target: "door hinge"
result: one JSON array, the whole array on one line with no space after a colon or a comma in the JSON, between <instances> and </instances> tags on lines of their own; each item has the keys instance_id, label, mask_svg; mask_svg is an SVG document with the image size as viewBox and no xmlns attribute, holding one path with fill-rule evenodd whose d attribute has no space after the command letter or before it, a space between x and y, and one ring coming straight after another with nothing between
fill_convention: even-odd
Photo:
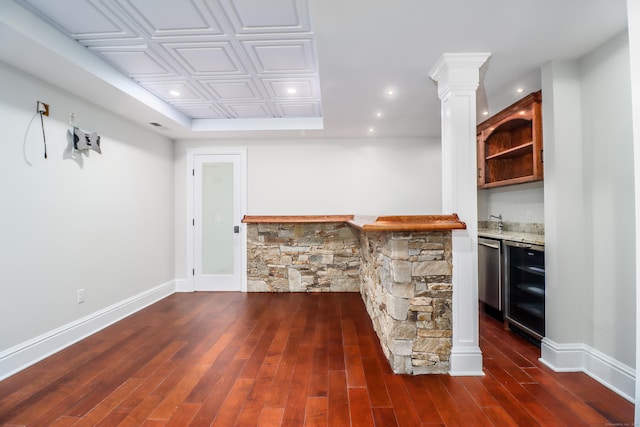
<instances>
[{"instance_id":1,"label":"door hinge","mask_svg":"<svg viewBox=\"0 0 640 427\"><path fill-rule=\"evenodd\" d=\"M195 169L192 169L192 176L195 176Z\"/></svg>"},{"instance_id":2,"label":"door hinge","mask_svg":"<svg viewBox=\"0 0 640 427\"><path fill-rule=\"evenodd\" d=\"M195 276L195 268L193 268L192 271L192 275Z\"/></svg>"},{"instance_id":3,"label":"door hinge","mask_svg":"<svg viewBox=\"0 0 640 427\"><path fill-rule=\"evenodd\" d=\"M195 219L192 219L192 226L195 226Z\"/></svg>"}]
</instances>

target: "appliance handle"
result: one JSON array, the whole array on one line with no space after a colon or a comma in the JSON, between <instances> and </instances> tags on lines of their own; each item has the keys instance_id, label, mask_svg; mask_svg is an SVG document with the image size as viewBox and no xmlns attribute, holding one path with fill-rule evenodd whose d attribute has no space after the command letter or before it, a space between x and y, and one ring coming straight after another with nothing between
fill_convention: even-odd
<instances>
[{"instance_id":1,"label":"appliance handle","mask_svg":"<svg viewBox=\"0 0 640 427\"><path fill-rule=\"evenodd\" d=\"M533 245L525 243L515 242L509 242L509 246L513 246L526 249L530 249L534 246Z\"/></svg>"},{"instance_id":2,"label":"appliance handle","mask_svg":"<svg viewBox=\"0 0 640 427\"><path fill-rule=\"evenodd\" d=\"M488 243L484 241L478 241L479 245L480 245L495 249L499 249L500 248L500 244L498 243L492 244L494 243Z\"/></svg>"}]
</instances>

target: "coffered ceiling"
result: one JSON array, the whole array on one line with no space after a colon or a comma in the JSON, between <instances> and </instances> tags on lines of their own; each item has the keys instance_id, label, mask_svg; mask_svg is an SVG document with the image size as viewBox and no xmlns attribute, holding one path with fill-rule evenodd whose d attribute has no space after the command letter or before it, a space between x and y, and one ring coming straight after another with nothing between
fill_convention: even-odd
<instances>
[{"instance_id":1,"label":"coffered ceiling","mask_svg":"<svg viewBox=\"0 0 640 427\"><path fill-rule=\"evenodd\" d=\"M440 132L440 105L435 84L427 78L430 69L444 52L491 52L491 58L482 71L483 80L479 92L479 109L491 112L504 100L514 100L540 87L540 66L552 60L578 58L626 29L626 0L397 0L0 0L0 60L172 138L298 138L302 137L359 138L438 137ZM517 86L525 90L521 95L514 92Z\"/></svg>"},{"instance_id":2,"label":"coffered ceiling","mask_svg":"<svg viewBox=\"0 0 640 427\"><path fill-rule=\"evenodd\" d=\"M266 1L244 0L119 0L101 1L79 0L25 0L20 3L67 35L105 60L153 94L193 119L321 118L321 108L315 40L310 24L306 0L274 0Z\"/></svg>"}]
</instances>

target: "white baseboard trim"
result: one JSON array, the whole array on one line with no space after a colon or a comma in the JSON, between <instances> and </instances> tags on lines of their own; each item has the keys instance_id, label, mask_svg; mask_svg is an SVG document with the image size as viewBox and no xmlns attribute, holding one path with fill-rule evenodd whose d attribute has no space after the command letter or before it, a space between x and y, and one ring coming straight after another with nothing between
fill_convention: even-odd
<instances>
[{"instance_id":1,"label":"white baseboard trim","mask_svg":"<svg viewBox=\"0 0 640 427\"><path fill-rule=\"evenodd\" d=\"M543 338L541 348L541 362L556 372L583 372L631 402L635 403L635 389L636 373L634 369L587 345L579 343L573 344L559 344L547 338Z\"/></svg>"},{"instance_id":2,"label":"white baseboard trim","mask_svg":"<svg viewBox=\"0 0 640 427\"><path fill-rule=\"evenodd\" d=\"M77 342L146 307L174 293L175 289L175 281L173 280L124 300L91 314L8 349L0 353L0 380L4 379Z\"/></svg>"},{"instance_id":3,"label":"white baseboard trim","mask_svg":"<svg viewBox=\"0 0 640 427\"><path fill-rule=\"evenodd\" d=\"M194 292L193 283L194 282L187 279L176 279L175 282L176 292Z\"/></svg>"},{"instance_id":4,"label":"white baseboard trim","mask_svg":"<svg viewBox=\"0 0 640 427\"><path fill-rule=\"evenodd\" d=\"M541 357L539 360L548 367L557 372L583 372L584 366L584 359L586 352L586 346L582 344L559 344L545 337L542 339L541 348Z\"/></svg>"}]
</instances>

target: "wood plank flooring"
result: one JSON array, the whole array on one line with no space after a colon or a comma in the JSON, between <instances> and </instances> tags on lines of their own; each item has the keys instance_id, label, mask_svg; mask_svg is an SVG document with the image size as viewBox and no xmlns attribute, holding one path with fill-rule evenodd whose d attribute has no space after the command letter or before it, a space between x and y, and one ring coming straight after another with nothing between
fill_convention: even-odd
<instances>
[{"instance_id":1,"label":"wood plank flooring","mask_svg":"<svg viewBox=\"0 0 640 427\"><path fill-rule=\"evenodd\" d=\"M395 426L597 426L633 424L633 405L582 373L554 373L539 362L539 349L512 333L503 330L501 323L481 313L481 347L484 355L485 377L453 377L446 375L410 376L393 375L382 353L359 294L279 294L191 293L175 294L0 383L0 426Z\"/></svg>"}]
</instances>

